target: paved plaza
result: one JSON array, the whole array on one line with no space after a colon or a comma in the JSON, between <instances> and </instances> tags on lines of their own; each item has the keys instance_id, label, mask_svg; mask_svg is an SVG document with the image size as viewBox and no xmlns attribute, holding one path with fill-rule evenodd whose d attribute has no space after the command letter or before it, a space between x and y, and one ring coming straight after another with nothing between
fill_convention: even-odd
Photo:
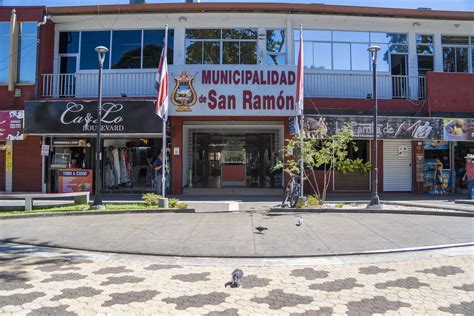
<instances>
[{"instance_id":1,"label":"paved plaza","mask_svg":"<svg viewBox=\"0 0 474 316\"><path fill-rule=\"evenodd\" d=\"M375 314L398 315L446 315L450 314L469 315L474 314L474 269L473 248L466 247L409 254L401 254L320 258L316 259L282 259L245 261L244 259L210 260L98 254L84 252L48 249L37 247L0 244L0 259L2 263L0 275L0 314L5 315L237 315L367 315ZM229 281L232 270L237 267L244 271L244 277L239 288L223 287Z\"/></svg>"},{"instance_id":2,"label":"paved plaza","mask_svg":"<svg viewBox=\"0 0 474 316\"><path fill-rule=\"evenodd\" d=\"M271 215L264 213L238 213L138 214L92 215L28 218L0 220L0 241L32 244L100 251L143 254L187 256L250 257L310 256L395 250L417 247L427 247L470 243L474 242L474 217L391 214L363 214L341 213L302 214L304 222L302 226L296 226L299 214Z\"/></svg>"}]
</instances>

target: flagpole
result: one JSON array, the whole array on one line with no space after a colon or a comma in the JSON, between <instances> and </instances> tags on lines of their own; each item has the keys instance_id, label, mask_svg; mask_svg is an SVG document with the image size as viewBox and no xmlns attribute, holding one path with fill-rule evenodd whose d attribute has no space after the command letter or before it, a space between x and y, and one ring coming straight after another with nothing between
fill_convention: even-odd
<instances>
[{"instance_id":1,"label":"flagpole","mask_svg":"<svg viewBox=\"0 0 474 316\"><path fill-rule=\"evenodd\" d=\"M163 137L162 144L162 194L162 198L165 199L166 195L166 165L167 159L166 146L167 140L166 135L167 115L168 117L167 113L163 116L162 137ZM168 41L167 39L168 37L168 24L166 24L165 27L165 34L164 45L167 45ZM165 87L166 90L169 87Z\"/></svg>"},{"instance_id":2,"label":"flagpole","mask_svg":"<svg viewBox=\"0 0 474 316\"><path fill-rule=\"evenodd\" d=\"M298 100L301 113L300 116L300 144L301 152L300 157L301 155L300 164L300 184L301 188L300 193L300 198L303 198L304 194L304 113L303 115L304 109L304 93L303 95L304 83L299 83L302 85L301 92L300 100ZM300 24L300 54L299 59L303 56L303 51L301 51L303 49L302 34L302 24ZM299 60L298 68L301 67L300 63L302 64L304 60ZM303 76L304 79L304 75Z\"/></svg>"}]
</instances>

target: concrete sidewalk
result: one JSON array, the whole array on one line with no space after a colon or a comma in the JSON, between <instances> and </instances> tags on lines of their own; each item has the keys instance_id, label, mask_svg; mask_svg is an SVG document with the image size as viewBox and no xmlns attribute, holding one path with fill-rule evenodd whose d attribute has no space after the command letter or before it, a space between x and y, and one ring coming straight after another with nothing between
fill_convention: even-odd
<instances>
[{"instance_id":1,"label":"concrete sidewalk","mask_svg":"<svg viewBox=\"0 0 474 316\"><path fill-rule=\"evenodd\" d=\"M181 256L254 257L310 256L401 250L408 248L441 246L470 243L474 242L474 218L468 218L444 216L378 214L304 214L304 225L296 227L297 216L291 215L271 216L259 213L241 213L146 214L92 215L40 218L10 219L0 221L0 241L109 252ZM266 227L261 233L256 227Z\"/></svg>"}]
</instances>

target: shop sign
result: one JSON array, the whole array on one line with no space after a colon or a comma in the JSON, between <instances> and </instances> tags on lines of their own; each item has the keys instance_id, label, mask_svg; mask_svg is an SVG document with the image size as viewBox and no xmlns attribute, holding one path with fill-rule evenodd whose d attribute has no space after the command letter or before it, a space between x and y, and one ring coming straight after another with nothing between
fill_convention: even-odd
<instances>
[{"instance_id":1,"label":"shop sign","mask_svg":"<svg viewBox=\"0 0 474 316\"><path fill-rule=\"evenodd\" d=\"M443 128L444 140L453 141L474 141L474 118L459 118L455 119L451 118L444 118L443 121L444 130Z\"/></svg>"},{"instance_id":2,"label":"shop sign","mask_svg":"<svg viewBox=\"0 0 474 316\"><path fill-rule=\"evenodd\" d=\"M296 66L240 65L236 66L228 65L191 65L179 66L175 65L169 67L170 79L169 87L170 95L170 115L175 116L291 116L296 114Z\"/></svg>"},{"instance_id":3,"label":"shop sign","mask_svg":"<svg viewBox=\"0 0 474 316\"><path fill-rule=\"evenodd\" d=\"M65 139L67 140L61 139L53 139L53 147L86 147L87 143L85 139Z\"/></svg>"},{"instance_id":4,"label":"shop sign","mask_svg":"<svg viewBox=\"0 0 474 316\"><path fill-rule=\"evenodd\" d=\"M41 147L41 156L49 156L50 146L48 145L44 145L44 143Z\"/></svg>"},{"instance_id":5,"label":"shop sign","mask_svg":"<svg viewBox=\"0 0 474 316\"><path fill-rule=\"evenodd\" d=\"M410 139L419 140L442 139L442 119L436 118L396 117L378 117L377 132L380 139ZM365 116L306 116L304 129L307 137L316 138L321 138L325 135L334 135L345 126L350 126L353 131L353 137L357 139L373 138L373 117Z\"/></svg>"},{"instance_id":6,"label":"shop sign","mask_svg":"<svg viewBox=\"0 0 474 316\"><path fill-rule=\"evenodd\" d=\"M23 130L24 122L24 110L16 110L14 111L0 111L0 140L23 140L24 138Z\"/></svg>"},{"instance_id":7,"label":"shop sign","mask_svg":"<svg viewBox=\"0 0 474 316\"><path fill-rule=\"evenodd\" d=\"M30 102L25 102L25 109L26 123L25 132L32 134L95 134L97 121L97 101L32 101ZM155 113L155 105L154 101L127 101L106 101L102 103L102 108L101 131L105 134L128 134L133 133L137 134L162 133L162 121Z\"/></svg>"},{"instance_id":8,"label":"shop sign","mask_svg":"<svg viewBox=\"0 0 474 316\"><path fill-rule=\"evenodd\" d=\"M58 170L58 193L81 192L92 192L92 184L93 174L92 170L88 169L68 169L64 170Z\"/></svg>"},{"instance_id":9,"label":"shop sign","mask_svg":"<svg viewBox=\"0 0 474 316\"><path fill-rule=\"evenodd\" d=\"M7 146L6 151L6 159L5 172L8 173L12 173L13 169L13 151L11 147L12 146Z\"/></svg>"},{"instance_id":10,"label":"shop sign","mask_svg":"<svg viewBox=\"0 0 474 316\"><path fill-rule=\"evenodd\" d=\"M424 147L422 142L417 142L415 149L415 154L416 182L424 182Z\"/></svg>"}]
</instances>

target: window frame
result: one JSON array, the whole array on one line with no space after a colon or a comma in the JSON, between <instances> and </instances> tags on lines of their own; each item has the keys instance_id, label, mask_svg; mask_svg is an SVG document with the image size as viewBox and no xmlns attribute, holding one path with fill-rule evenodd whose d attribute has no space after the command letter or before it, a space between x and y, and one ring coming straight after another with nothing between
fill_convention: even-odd
<instances>
[{"instance_id":1,"label":"window frame","mask_svg":"<svg viewBox=\"0 0 474 316\"><path fill-rule=\"evenodd\" d=\"M474 36L470 35L458 34L441 34L441 44L442 58L443 72L454 73L474 73ZM445 71L444 48L455 48L455 63L454 68L456 71L452 72ZM467 48L467 59L468 63L466 72L458 72L457 69L457 64L458 60L457 55L456 48ZM467 44L443 44L442 39L443 36L448 36L467 37Z\"/></svg>"},{"instance_id":2,"label":"window frame","mask_svg":"<svg viewBox=\"0 0 474 316\"><path fill-rule=\"evenodd\" d=\"M241 63L241 47L240 43L244 42L248 42L255 43L256 47L255 52L256 60L256 64L258 64L258 27L242 27L232 28L223 27L219 28L185 28L184 45L185 56L184 57L184 63L187 65L200 65L207 64L204 61L204 42L219 42L219 61L218 65L248 65L248 63ZM224 64L223 61L224 57L223 54L223 50L224 42L237 42L239 45L239 50L237 54L239 63L237 64ZM241 39L243 38L233 39L223 38L223 30L230 29L234 30L245 29L254 30L256 35L255 39ZM189 64L186 62L187 56L187 51L188 43L195 43L197 42L201 42L201 63L197 64ZM192 38L188 39L186 35L188 30L219 30L219 38Z\"/></svg>"},{"instance_id":3,"label":"window frame","mask_svg":"<svg viewBox=\"0 0 474 316\"><path fill-rule=\"evenodd\" d=\"M347 72L359 73L372 71L372 66L369 53L367 54L368 66L368 70L353 70L353 58L352 53L353 51L352 44L367 44L369 48L372 45L387 45L389 55L394 54L401 54L408 55L408 33L385 32L371 31L357 31L339 30L317 29L303 29L303 31L321 31L330 32L330 41L326 40L307 40L303 39L305 43L311 43L312 45L313 57L314 55L314 43L330 44L331 57L331 69L318 69L306 68L307 70L319 72L338 72L342 73ZM349 60L350 69L334 69L334 44L349 44L350 55ZM334 32L353 32L368 33L369 37L369 42L353 41L355 42L343 41L334 41ZM407 43L392 43L388 42L372 41L372 33L397 34L405 35L407 38ZM390 49L391 45L406 46L406 52L391 52ZM295 63L297 59L296 49L299 49L299 36L294 36ZM378 70L379 72L389 74L391 73L391 59L387 60L388 70ZM299 31L299 29L293 29L295 35Z\"/></svg>"}]
</instances>

